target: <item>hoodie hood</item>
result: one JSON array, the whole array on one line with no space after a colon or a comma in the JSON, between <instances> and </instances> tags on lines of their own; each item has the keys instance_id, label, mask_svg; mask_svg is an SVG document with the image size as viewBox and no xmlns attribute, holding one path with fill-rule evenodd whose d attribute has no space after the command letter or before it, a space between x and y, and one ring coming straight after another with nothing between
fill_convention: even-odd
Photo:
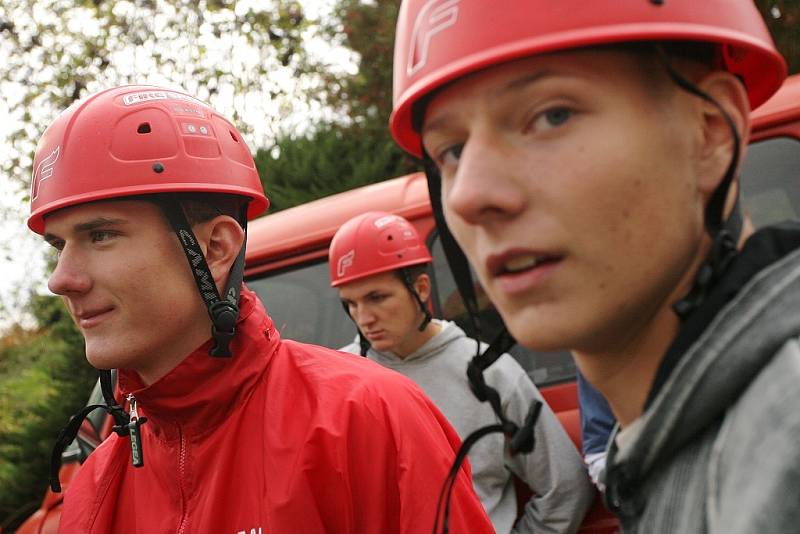
<instances>
[{"instance_id":1,"label":"hoodie hood","mask_svg":"<svg viewBox=\"0 0 800 534\"><path fill-rule=\"evenodd\" d=\"M715 306L707 321L694 341L672 365L667 377L650 402L624 446L617 451L612 444L612 455L617 454L610 471L623 470L625 479L635 485L657 466L668 460L707 428L719 422L764 367L768 365L783 344L800 333L800 277L800 223L789 223L778 227L765 229L753 235L732 267L707 301L708 306ZM676 340L676 346L687 341L680 336L693 326L690 317ZM720 298L720 293L730 292L728 298ZM730 291L732 280L739 290Z\"/></svg>"},{"instance_id":2,"label":"hoodie hood","mask_svg":"<svg viewBox=\"0 0 800 534\"><path fill-rule=\"evenodd\" d=\"M450 344L466 335L455 323L433 318L432 322L442 327L440 331L415 351L403 358L389 351L385 352L377 351L370 347L368 354L370 358L384 366L396 369L409 365L420 365L445 351ZM351 348L355 346L357 352L358 338L354 343L342 349L352 352Z\"/></svg>"}]
</instances>

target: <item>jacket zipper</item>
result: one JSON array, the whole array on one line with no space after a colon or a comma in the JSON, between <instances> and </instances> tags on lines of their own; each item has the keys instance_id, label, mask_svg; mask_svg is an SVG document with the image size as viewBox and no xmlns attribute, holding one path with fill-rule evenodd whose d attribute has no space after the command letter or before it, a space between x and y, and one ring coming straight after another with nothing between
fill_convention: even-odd
<instances>
[{"instance_id":1,"label":"jacket zipper","mask_svg":"<svg viewBox=\"0 0 800 534\"><path fill-rule=\"evenodd\" d=\"M178 476L182 510L180 523L179 525L178 534L185 534L188 512L188 508L185 487L184 488L186 465L186 442L181 426L178 427L180 438L180 446L178 470Z\"/></svg>"}]
</instances>

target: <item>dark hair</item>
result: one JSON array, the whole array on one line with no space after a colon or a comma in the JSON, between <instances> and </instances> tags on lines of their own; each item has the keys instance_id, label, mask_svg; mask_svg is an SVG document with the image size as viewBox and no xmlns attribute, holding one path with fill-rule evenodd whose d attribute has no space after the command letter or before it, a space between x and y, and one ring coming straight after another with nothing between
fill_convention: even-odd
<instances>
[{"instance_id":1,"label":"dark hair","mask_svg":"<svg viewBox=\"0 0 800 534\"><path fill-rule=\"evenodd\" d=\"M246 200L243 196L219 193L179 193L176 196L186 216L188 223L192 226L210 220L219 215L227 215L239 221L242 208Z\"/></svg>"},{"instance_id":2,"label":"dark hair","mask_svg":"<svg viewBox=\"0 0 800 534\"><path fill-rule=\"evenodd\" d=\"M399 269L393 271L394 275L402 282L404 282L404 278L401 270L405 270L412 284L416 281L419 276L423 274L427 274L430 263L424 263L426 264L415 265Z\"/></svg>"}]
</instances>

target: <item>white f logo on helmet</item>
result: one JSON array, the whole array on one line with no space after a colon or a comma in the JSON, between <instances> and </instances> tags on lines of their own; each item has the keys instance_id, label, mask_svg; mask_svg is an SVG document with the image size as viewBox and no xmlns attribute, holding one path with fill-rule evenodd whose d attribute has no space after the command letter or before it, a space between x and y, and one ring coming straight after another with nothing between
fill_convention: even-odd
<instances>
[{"instance_id":1,"label":"white f logo on helmet","mask_svg":"<svg viewBox=\"0 0 800 534\"><path fill-rule=\"evenodd\" d=\"M55 164L57 162L60 152L60 144L45 158L38 165L35 170L32 182L31 197L32 200L38 196L40 185L42 181L52 176Z\"/></svg>"},{"instance_id":2,"label":"white f logo on helmet","mask_svg":"<svg viewBox=\"0 0 800 534\"><path fill-rule=\"evenodd\" d=\"M461 0L430 0L419 12L414 23L411 38L411 48L409 52L407 68L407 75L412 76L426 65L431 38L441 31L455 24L458 16L458 4Z\"/></svg>"},{"instance_id":3,"label":"white f logo on helmet","mask_svg":"<svg viewBox=\"0 0 800 534\"><path fill-rule=\"evenodd\" d=\"M351 250L340 257L337 263L337 275L340 277L344 276L345 272L347 268L353 265L355 250Z\"/></svg>"}]
</instances>

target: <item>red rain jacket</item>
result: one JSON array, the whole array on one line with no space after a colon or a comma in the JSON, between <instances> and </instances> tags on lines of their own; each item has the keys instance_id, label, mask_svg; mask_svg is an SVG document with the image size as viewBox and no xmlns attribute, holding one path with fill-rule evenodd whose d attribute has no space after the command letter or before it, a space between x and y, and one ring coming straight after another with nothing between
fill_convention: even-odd
<instances>
[{"instance_id":1,"label":"red rain jacket","mask_svg":"<svg viewBox=\"0 0 800 534\"><path fill-rule=\"evenodd\" d=\"M427 533L432 530L438 494L460 442L456 433L428 398L411 381L368 360L316 346L281 340L268 315L254 294L245 288L242 293L242 310L231 359L209 358L207 343L154 384L145 388L134 372L120 372L120 389L135 394L140 414L149 420L142 426L144 467L131 466L129 439L111 435L88 459L66 492L59 533L169 534L208 533L218 534ZM493 533L493 529L471 485L467 467L460 472L451 504L450 533Z\"/></svg>"}]
</instances>

